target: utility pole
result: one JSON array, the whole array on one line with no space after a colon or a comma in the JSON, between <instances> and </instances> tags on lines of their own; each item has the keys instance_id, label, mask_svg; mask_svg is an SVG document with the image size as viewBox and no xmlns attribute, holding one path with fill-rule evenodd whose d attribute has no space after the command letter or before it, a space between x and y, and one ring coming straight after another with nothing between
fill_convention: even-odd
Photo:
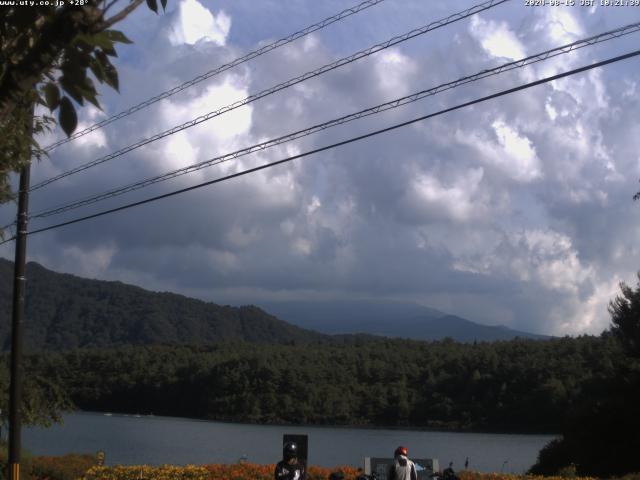
<instances>
[{"instance_id":1,"label":"utility pole","mask_svg":"<svg viewBox=\"0 0 640 480\"><path fill-rule=\"evenodd\" d=\"M23 327L26 279L25 274L27 226L28 218L28 198L30 179L30 158L28 158L26 164L21 168L20 173L17 220L16 229L13 296L10 381L9 418L9 431L8 480L20 480L21 424L20 410L22 403L22 357ZM32 135L33 114L29 118L28 133ZM29 146L29 157L31 151Z\"/></svg>"}]
</instances>

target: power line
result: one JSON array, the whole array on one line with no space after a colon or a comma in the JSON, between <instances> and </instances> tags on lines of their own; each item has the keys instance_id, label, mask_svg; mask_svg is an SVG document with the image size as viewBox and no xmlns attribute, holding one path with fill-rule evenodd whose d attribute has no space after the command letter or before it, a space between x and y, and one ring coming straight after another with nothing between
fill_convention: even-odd
<instances>
[{"instance_id":1,"label":"power line","mask_svg":"<svg viewBox=\"0 0 640 480\"><path fill-rule=\"evenodd\" d=\"M153 104L223 72L294 41L368 8L384 1L385 0L367 0L353 7L344 10L317 23L251 52L228 63L202 74L171 89L161 93L128 109L92 125L83 130L78 132L67 138L55 142L44 148L48 152L60 146L128 116Z\"/></svg>"},{"instance_id":2,"label":"power line","mask_svg":"<svg viewBox=\"0 0 640 480\"><path fill-rule=\"evenodd\" d=\"M316 125L273 139L238 150L234 152L219 156L185 167L101 193L32 214L29 218L44 218L69 211L107 199L122 195L160 182L228 161L259 151L310 135L314 133L355 120L399 107L459 86L508 71L534 64L585 47L611 40L640 30L640 22L638 22L580 40L511 62L425 90L420 91L400 98Z\"/></svg>"},{"instance_id":3,"label":"power line","mask_svg":"<svg viewBox=\"0 0 640 480\"><path fill-rule=\"evenodd\" d=\"M355 137L273 162L215 179L192 186L117 207L86 216L53 225L28 232L28 236L66 226L138 206L218 183L242 176L314 154L358 141L384 133L450 112L513 93L579 73L627 59L640 55L640 49L632 52L589 65L578 68L505 90L429 114ZM0 243L0 245L15 239L14 237Z\"/></svg>"},{"instance_id":4,"label":"power line","mask_svg":"<svg viewBox=\"0 0 640 480\"><path fill-rule=\"evenodd\" d=\"M452 15L378 44L294 78L229 105L201 116L136 143L123 148L115 152L94 160L38 183L31 187L30 191L36 190L56 181L116 158L136 149L199 124L287 88L373 54L400 43L484 11L512 0L490 0Z\"/></svg>"}]
</instances>

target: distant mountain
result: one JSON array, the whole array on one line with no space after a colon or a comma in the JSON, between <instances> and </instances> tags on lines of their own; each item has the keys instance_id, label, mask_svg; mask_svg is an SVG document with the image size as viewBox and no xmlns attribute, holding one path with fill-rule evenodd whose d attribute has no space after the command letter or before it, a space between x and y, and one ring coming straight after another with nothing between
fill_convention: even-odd
<instances>
[{"instance_id":1,"label":"distant mountain","mask_svg":"<svg viewBox=\"0 0 640 480\"><path fill-rule=\"evenodd\" d=\"M302 301L280 302L260 302L261 307L287 322L309 329L328 334L344 334L365 333L375 335L423 340L440 340L448 337L461 342L508 340L515 338L546 339L550 337L510 329L504 326L489 326L476 323L466 319L430 308L411 303L369 300L342 300L340 301Z\"/></svg>"},{"instance_id":2,"label":"distant mountain","mask_svg":"<svg viewBox=\"0 0 640 480\"><path fill-rule=\"evenodd\" d=\"M82 347L107 347L124 345L177 344L198 344L237 340L262 343L278 343L331 341L330 337L289 324L254 306L233 307L214 304L171 293L157 293L119 282L91 280L72 275L53 272L36 263L27 263L27 286L25 302L26 318L25 326L26 348L31 351L43 349L58 350ZM0 347L6 351L10 344L10 323L12 303L13 263L0 258Z\"/></svg>"}]
</instances>

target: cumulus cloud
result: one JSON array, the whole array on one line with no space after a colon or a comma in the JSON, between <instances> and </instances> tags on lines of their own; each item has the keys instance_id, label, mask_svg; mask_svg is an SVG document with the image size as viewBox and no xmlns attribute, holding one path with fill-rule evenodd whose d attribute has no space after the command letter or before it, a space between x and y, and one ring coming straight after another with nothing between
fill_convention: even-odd
<instances>
[{"instance_id":1,"label":"cumulus cloud","mask_svg":"<svg viewBox=\"0 0 640 480\"><path fill-rule=\"evenodd\" d=\"M547 334L599 333L608 323L606 307L620 280L631 281L640 262L640 212L631 199L640 177L640 138L636 134L638 103L635 65L613 66L509 96L227 182L95 220L55 230L29 239L30 258L57 270L134 283L151 289L171 290L223 303L249 303L270 299L374 297L413 301L482 322ZM490 11L318 77L133 152L112 162L34 192L31 205L38 209L197 162L497 65L602 30L603 15L583 9L520 9ZM214 12L195 0L185 0L167 15L160 37L153 22L134 19L141 41L118 59L123 96L105 93L105 111L110 114L254 49L259 41L283 37L300 25L284 27L288 3L220 0ZM373 25L386 25L391 12L384 3L357 16L202 83L81 141L54 151L51 158L34 167L34 178L41 179L243 98L381 40ZM89 213L291 156L558 71L608 55L605 45L479 82L413 104L164 183L83 211ZM316 2L297 19L308 24L331 13L323 2ZM101 112L83 109L79 120L86 125L98 118ZM407 31L416 27L413 17L400 16L397 24ZM255 18L279 18L278 22L255 22ZM3 245L2 255L11 259L12 251ZM48 224L33 220L33 228ZM55 220L75 218L76 212Z\"/></svg>"},{"instance_id":2,"label":"cumulus cloud","mask_svg":"<svg viewBox=\"0 0 640 480\"><path fill-rule=\"evenodd\" d=\"M169 35L170 42L174 45L186 44L192 45L200 41L209 41L221 46L225 46L227 37L231 26L231 19L222 9L216 16L197 0L181 0L174 18Z\"/></svg>"},{"instance_id":3,"label":"cumulus cloud","mask_svg":"<svg viewBox=\"0 0 640 480\"><path fill-rule=\"evenodd\" d=\"M525 48L511 29L506 22L498 22L491 20L485 20L478 15L471 18L470 30L471 34L479 41L485 51L492 56L506 58L513 60L525 57Z\"/></svg>"},{"instance_id":4,"label":"cumulus cloud","mask_svg":"<svg viewBox=\"0 0 640 480\"><path fill-rule=\"evenodd\" d=\"M500 120L495 120L491 125L493 132L478 128L475 132L456 131L456 140L479 153L483 162L493 166L515 180L523 182L529 182L542 177L541 163L531 142L525 135L521 135L517 130Z\"/></svg>"},{"instance_id":5,"label":"cumulus cloud","mask_svg":"<svg viewBox=\"0 0 640 480\"><path fill-rule=\"evenodd\" d=\"M482 167L465 171L450 185L442 184L440 180L431 174L418 173L410 182L405 200L409 215L414 215L425 220L441 218L459 222L465 222L484 213L480 204L477 200L477 196L484 173Z\"/></svg>"}]
</instances>

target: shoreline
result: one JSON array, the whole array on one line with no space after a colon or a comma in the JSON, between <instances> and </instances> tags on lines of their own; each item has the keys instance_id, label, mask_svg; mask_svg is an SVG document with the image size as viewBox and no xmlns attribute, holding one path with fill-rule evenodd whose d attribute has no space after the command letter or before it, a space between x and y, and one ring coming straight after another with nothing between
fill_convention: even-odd
<instances>
[{"instance_id":1,"label":"shoreline","mask_svg":"<svg viewBox=\"0 0 640 480\"><path fill-rule=\"evenodd\" d=\"M375 431L387 430L390 431L409 431L443 433L460 433L490 435L516 435L539 436L560 436L561 432L534 431L536 432L526 431L482 430L414 426L393 426L358 424L319 424L269 423L265 423L242 421L221 420L181 416L170 416L149 414L79 410L73 410L64 413L69 414L83 414L140 418L156 418L166 420L187 421L251 426L274 427L346 429L351 429Z\"/></svg>"}]
</instances>

